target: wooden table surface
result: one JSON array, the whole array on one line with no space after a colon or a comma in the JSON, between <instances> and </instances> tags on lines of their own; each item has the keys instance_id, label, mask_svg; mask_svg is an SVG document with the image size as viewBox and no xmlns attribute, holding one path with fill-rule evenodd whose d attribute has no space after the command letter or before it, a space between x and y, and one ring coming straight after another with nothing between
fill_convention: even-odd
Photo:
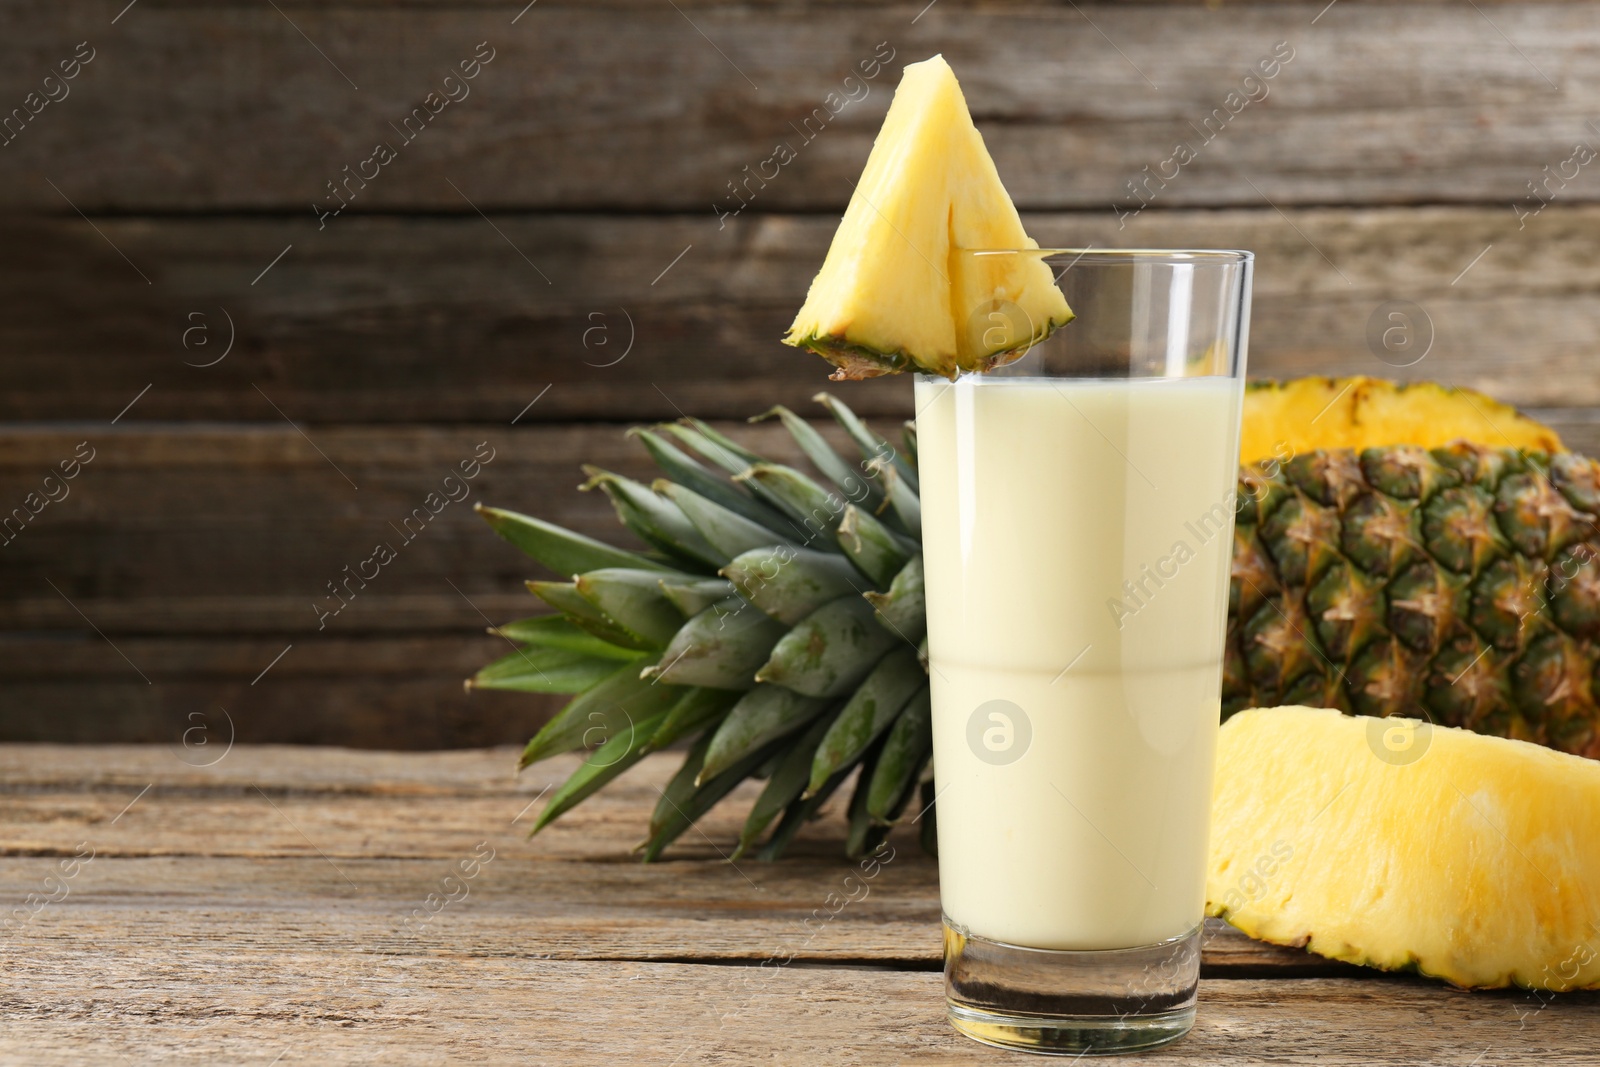
<instances>
[{"instance_id":1,"label":"wooden table surface","mask_svg":"<svg viewBox=\"0 0 1600 1067\"><path fill-rule=\"evenodd\" d=\"M523 838L545 790L573 765L553 760L514 779L512 749L406 754L278 747L44 746L0 746L0 880L9 910L0 927L0 1062L393 1063L487 1062L670 1065L776 1063L881 1065L1028 1062L959 1038L943 1020L936 867L904 836L863 897L845 905L837 813L810 825L782 863L724 861L752 788L748 784L658 864L642 867L627 855L677 757L656 755L530 842ZM1600 1064L1600 995L1469 994L1416 978L1385 976L1254 943L1219 925L1207 939L1197 1028L1175 1047L1128 1061L1185 1064Z\"/></svg>"}]
</instances>

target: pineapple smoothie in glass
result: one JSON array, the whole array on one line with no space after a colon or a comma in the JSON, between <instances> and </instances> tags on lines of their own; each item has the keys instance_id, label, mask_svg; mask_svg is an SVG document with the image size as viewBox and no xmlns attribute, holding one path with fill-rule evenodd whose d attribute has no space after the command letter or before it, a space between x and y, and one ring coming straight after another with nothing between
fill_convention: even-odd
<instances>
[{"instance_id":1,"label":"pineapple smoothie in glass","mask_svg":"<svg viewBox=\"0 0 1600 1067\"><path fill-rule=\"evenodd\" d=\"M1164 1044L1192 1026L1231 558L1251 262L1249 252L959 252L960 257L1028 257L1049 263L1078 318L1005 367L950 379L920 374L916 386L941 889L946 926L946 975L952 1022L979 1041L1045 1051L1119 1051ZM975 309L968 330L1039 336L1022 309L997 299Z\"/></svg>"}]
</instances>

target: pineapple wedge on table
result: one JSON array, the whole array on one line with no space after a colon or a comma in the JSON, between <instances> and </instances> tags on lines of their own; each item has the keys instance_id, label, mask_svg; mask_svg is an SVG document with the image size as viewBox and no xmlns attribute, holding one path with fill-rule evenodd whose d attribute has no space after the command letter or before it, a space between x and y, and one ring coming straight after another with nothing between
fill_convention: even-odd
<instances>
[{"instance_id":1,"label":"pineapple wedge on table","mask_svg":"<svg viewBox=\"0 0 1600 1067\"><path fill-rule=\"evenodd\" d=\"M1284 707L1241 712L1221 728L1207 893L1210 909L1252 937L1367 966L1417 972L1470 988L1516 986L1562 991L1600 985L1600 763L1535 746L1409 720L1350 717L1325 709Z\"/></svg>"}]
</instances>

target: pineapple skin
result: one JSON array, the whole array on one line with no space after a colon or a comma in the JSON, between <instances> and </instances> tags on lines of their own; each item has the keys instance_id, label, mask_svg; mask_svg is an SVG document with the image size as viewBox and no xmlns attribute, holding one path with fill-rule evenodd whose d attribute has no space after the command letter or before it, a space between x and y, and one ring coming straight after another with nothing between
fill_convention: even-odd
<instances>
[{"instance_id":1,"label":"pineapple skin","mask_svg":"<svg viewBox=\"0 0 1600 1067\"><path fill-rule=\"evenodd\" d=\"M1302 704L1373 716L1408 716L1600 758L1600 715L1594 694L1600 657L1600 463L1568 453L1523 452L1458 442L1431 450L1413 446L1311 452L1281 465L1271 461L1242 468L1238 501L1223 698L1224 716L1246 707Z\"/></svg>"},{"instance_id":2,"label":"pineapple skin","mask_svg":"<svg viewBox=\"0 0 1600 1067\"><path fill-rule=\"evenodd\" d=\"M1600 988L1600 930L1595 889L1600 880L1600 764L1541 747L1418 722L1351 717L1326 708L1282 707L1245 710L1225 724L1219 736L1207 907L1253 938L1306 949L1329 958L1389 970L1413 970L1467 988L1519 987L1560 991ZM1384 758L1383 730L1410 730L1415 758Z\"/></svg>"}]
</instances>

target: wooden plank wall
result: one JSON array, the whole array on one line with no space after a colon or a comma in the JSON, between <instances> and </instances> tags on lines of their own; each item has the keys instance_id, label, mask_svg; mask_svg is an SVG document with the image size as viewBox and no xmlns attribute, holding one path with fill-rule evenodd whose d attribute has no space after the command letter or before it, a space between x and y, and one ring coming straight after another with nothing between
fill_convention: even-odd
<instances>
[{"instance_id":1,"label":"wooden plank wall","mask_svg":"<svg viewBox=\"0 0 1600 1067\"><path fill-rule=\"evenodd\" d=\"M644 473L625 424L686 414L734 421L777 402L807 406L825 368L775 343L819 262L904 63L943 51L963 80L975 115L1034 235L1047 245L1247 247L1259 254L1251 366L1260 375L1360 372L1470 384L1538 411L1580 448L1600 450L1600 160L1600 3L1456 3L776 2L290 0L22 0L0 13L0 137L0 512L22 505L62 463L93 455L0 553L0 739L171 740L198 723L245 739L419 748L521 740L550 708L548 700L462 693L459 679L497 652L483 625L528 613L525 564L458 503L446 508L340 616L321 621L313 604L463 460L490 454L471 495L610 536L605 502L574 491L581 461ZM1413 366L1368 344L1369 320L1389 301L1414 303L1432 347ZM893 379L838 388L860 410L887 421L909 414L909 383ZM784 447L764 426L749 431L761 448ZM1195 157L1172 173L1180 141ZM779 143L795 155L773 175Z\"/></svg>"}]
</instances>

